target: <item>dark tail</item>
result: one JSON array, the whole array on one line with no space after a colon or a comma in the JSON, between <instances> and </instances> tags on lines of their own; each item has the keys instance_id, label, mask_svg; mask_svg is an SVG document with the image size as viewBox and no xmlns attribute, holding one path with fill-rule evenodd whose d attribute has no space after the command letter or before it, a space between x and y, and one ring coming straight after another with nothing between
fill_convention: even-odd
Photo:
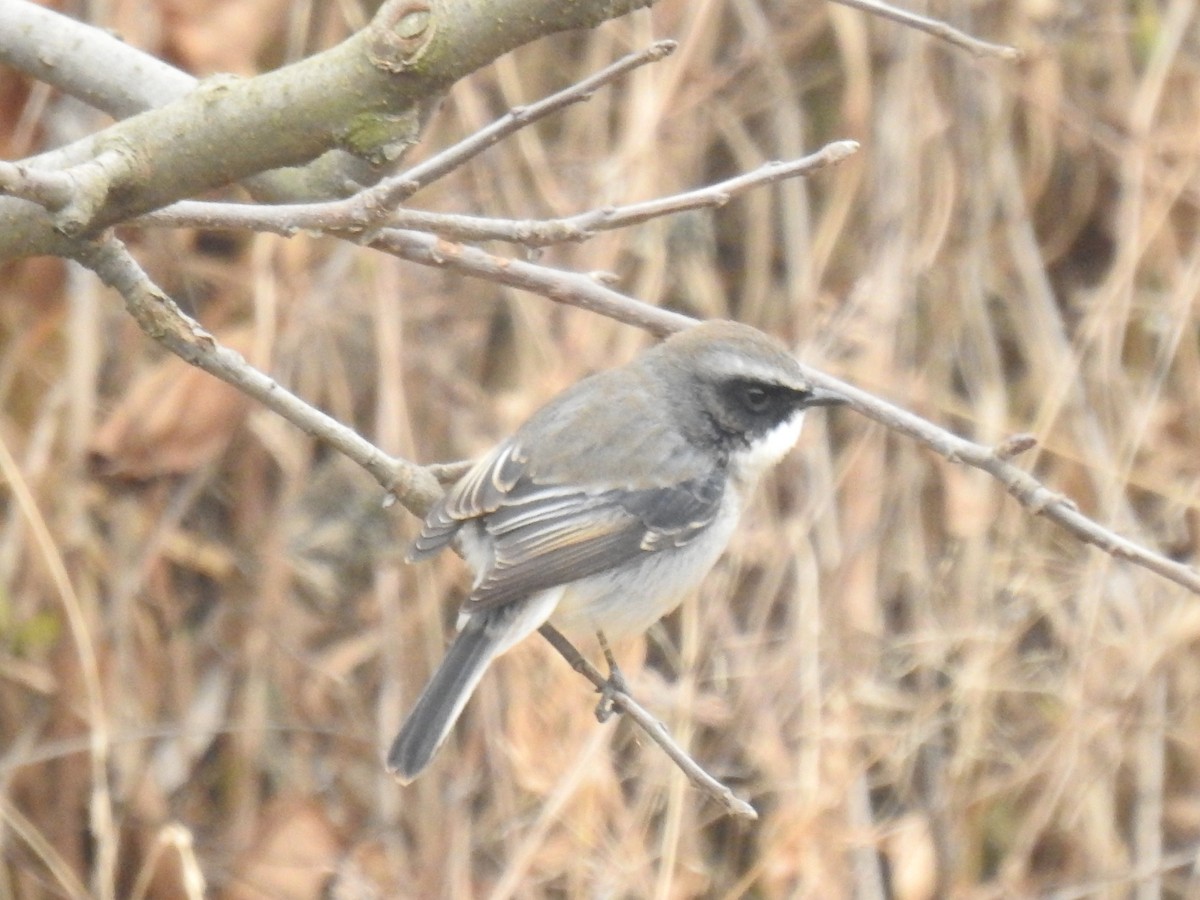
<instances>
[{"instance_id":1,"label":"dark tail","mask_svg":"<svg viewBox=\"0 0 1200 900\"><path fill-rule=\"evenodd\" d=\"M491 661L506 648L506 634L496 634L496 629L488 627L488 615L477 615L468 620L402 726L390 749L387 759L388 768L402 784L407 784L419 775L428 764L454 724Z\"/></svg>"}]
</instances>

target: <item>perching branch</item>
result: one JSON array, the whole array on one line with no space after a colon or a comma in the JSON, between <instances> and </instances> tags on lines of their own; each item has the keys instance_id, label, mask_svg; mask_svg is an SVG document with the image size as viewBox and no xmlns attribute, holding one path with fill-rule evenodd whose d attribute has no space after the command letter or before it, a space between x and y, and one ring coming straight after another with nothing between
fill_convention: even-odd
<instances>
[{"instance_id":1,"label":"perching branch","mask_svg":"<svg viewBox=\"0 0 1200 900\"><path fill-rule=\"evenodd\" d=\"M996 448L966 440L903 409L822 372L804 366L806 375L815 383L845 395L854 409L887 427L905 434L949 460L981 469L996 478L1016 500L1033 513L1042 516L1107 553L1152 571L1200 595L1200 572L1140 545L1085 516L1069 498L1048 488L1036 478L1008 461L1016 454L1006 446ZM526 261L497 257L477 248L445 242L432 236L387 229L372 245L408 260L523 289L554 300L587 309L664 336L696 323L688 317L649 305L622 294L585 275L558 271Z\"/></svg>"},{"instance_id":2,"label":"perching branch","mask_svg":"<svg viewBox=\"0 0 1200 900\"><path fill-rule=\"evenodd\" d=\"M805 374L816 384L843 394L857 411L889 428L904 433L950 461L980 469L995 477L1018 502L1035 515L1040 515L1109 554L1151 571L1200 595L1200 572L1134 542L1084 515L1072 500L1050 489L1033 476L1008 461L1013 455L1006 447L994 448L964 439L916 415L827 374L804 366ZM643 303L611 289L584 275L560 272L530 262L496 257L476 248L446 242L426 235L389 229L372 244L411 261L521 288L551 299L590 310L664 336L696 323L690 318Z\"/></svg>"},{"instance_id":3,"label":"perching branch","mask_svg":"<svg viewBox=\"0 0 1200 900\"><path fill-rule=\"evenodd\" d=\"M145 332L177 355L248 394L311 435L330 444L366 469L407 509L421 517L442 493L437 476L461 475L461 466L423 467L385 454L352 430L310 406L247 363L240 355L220 345L215 338L182 312L172 300L157 287L117 238L107 237L101 241L79 246L75 258L123 296L128 310ZM735 815L756 819L755 810L708 774L673 741L662 725L624 691L612 691L613 705L630 715L697 786ZM547 625L540 631L574 668L600 688L607 680L558 632Z\"/></svg>"},{"instance_id":4,"label":"perching branch","mask_svg":"<svg viewBox=\"0 0 1200 900\"><path fill-rule=\"evenodd\" d=\"M608 679L597 669L552 625L546 624L539 628L539 633L559 652L575 671L587 678L598 690L607 691L615 708L628 715L679 767L695 786L726 809L732 815L753 820L758 818L757 812L750 804L734 795L730 789L703 770L671 736L663 724L654 717L625 692L614 688Z\"/></svg>"}]
</instances>

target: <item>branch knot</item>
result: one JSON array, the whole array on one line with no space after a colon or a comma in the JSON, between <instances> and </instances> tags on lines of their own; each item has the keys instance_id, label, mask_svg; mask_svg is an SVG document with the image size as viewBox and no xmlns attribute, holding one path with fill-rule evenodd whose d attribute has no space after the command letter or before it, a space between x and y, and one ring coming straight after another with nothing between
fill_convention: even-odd
<instances>
[{"instance_id":1,"label":"branch knot","mask_svg":"<svg viewBox=\"0 0 1200 900\"><path fill-rule=\"evenodd\" d=\"M437 29L431 5L427 0L391 0L382 6L368 27L367 52L372 65L391 73L398 73L412 68L427 50Z\"/></svg>"}]
</instances>

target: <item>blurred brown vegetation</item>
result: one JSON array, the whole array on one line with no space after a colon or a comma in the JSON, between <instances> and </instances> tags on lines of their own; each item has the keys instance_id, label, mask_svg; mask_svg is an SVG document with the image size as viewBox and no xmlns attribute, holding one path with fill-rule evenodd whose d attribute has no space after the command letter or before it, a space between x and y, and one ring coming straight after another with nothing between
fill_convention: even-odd
<instances>
[{"instance_id":1,"label":"blurred brown vegetation","mask_svg":"<svg viewBox=\"0 0 1200 900\"><path fill-rule=\"evenodd\" d=\"M813 418L801 447L765 486L727 556L693 602L619 655L637 696L762 815L753 825L725 819L633 728L594 722L590 688L535 638L496 665L430 773L402 790L382 771L381 751L442 651L467 575L453 556L410 568L398 558L415 525L361 472L149 343L95 279L45 259L6 267L0 298L0 898L86 894L93 869L115 871L118 897L225 897L843 897L1196 896L1200 889L1200 597L1075 542L1017 506L987 476L954 466L843 410ZM859 156L810 180L757 191L716 212L662 220L541 255L549 265L616 272L628 293L696 315L743 319L796 344L806 360L985 443L1030 430L1042 443L1021 461L1100 521L1183 561L1197 557L1200 475L1200 14L1191 0L981 0L928 6L975 35L1025 49L1021 64L974 59L927 36L823 2L661 0L654 11L529 46L453 88L413 160L659 36L681 41L674 57L507 141L416 199L427 208L533 219L680 191L847 136L863 143ZM127 234L150 273L212 330L282 382L393 452L424 462L473 456L581 374L625 360L648 341L633 329L485 283L465 281L330 240L149 230ZM189 71L253 73L331 44L368 15L350 3L112 0L96 22ZM74 101L0 71L3 157L18 158L104 124ZM108 772L93 771L95 741L108 748Z\"/></svg>"}]
</instances>

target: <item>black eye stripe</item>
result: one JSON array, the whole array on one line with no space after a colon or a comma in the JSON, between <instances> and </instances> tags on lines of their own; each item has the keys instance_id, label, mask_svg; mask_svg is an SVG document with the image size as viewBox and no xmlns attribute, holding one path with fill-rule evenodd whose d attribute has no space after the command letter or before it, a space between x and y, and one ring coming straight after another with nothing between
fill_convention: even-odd
<instances>
[{"instance_id":1,"label":"black eye stripe","mask_svg":"<svg viewBox=\"0 0 1200 900\"><path fill-rule=\"evenodd\" d=\"M803 404L809 393L793 386L747 377L734 377L718 382L715 386L725 408L732 414L749 418L744 424L748 428L751 420L782 420L790 415L794 408Z\"/></svg>"},{"instance_id":2,"label":"black eye stripe","mask_svg":"<svg viewBox=\"0 0 1200 900\"><path fill-rule=\"evenodd\" d=\"M728 452L747 447L779 425L792 419L805 404L811 395L809 390L790 384L744 375L730 375L700 382L699 389L705 421L711 430L704 437L714 445Z\"/></svg>"}]
</instances>

